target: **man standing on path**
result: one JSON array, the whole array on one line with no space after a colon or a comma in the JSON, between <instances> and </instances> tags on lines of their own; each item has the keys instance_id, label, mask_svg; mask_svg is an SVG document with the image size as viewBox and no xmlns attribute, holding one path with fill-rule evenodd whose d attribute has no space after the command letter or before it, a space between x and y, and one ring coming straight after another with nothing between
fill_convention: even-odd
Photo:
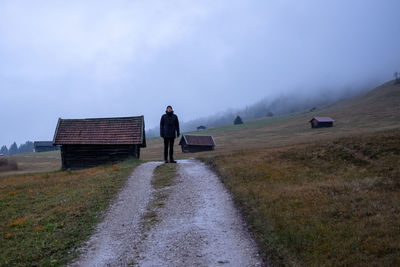
<instances>
[{"instance_id":1,"label":"man standing on path","mask_svg":"<svg viewBox=\"0 0 400 267\"><path fill-rule=\"evenodd\" d=\"M164 140L164 159L165 163L168 163L168 146L169 148L169 157L170 163L176 163L176 162L173 157L173 152L174 142L175 138L180 136L179 122L178 119L177 115L175 115L171 106L167 106L166 113L167 114L162 115L160 123L160 135Z\"/></svg>"}]
</instances>

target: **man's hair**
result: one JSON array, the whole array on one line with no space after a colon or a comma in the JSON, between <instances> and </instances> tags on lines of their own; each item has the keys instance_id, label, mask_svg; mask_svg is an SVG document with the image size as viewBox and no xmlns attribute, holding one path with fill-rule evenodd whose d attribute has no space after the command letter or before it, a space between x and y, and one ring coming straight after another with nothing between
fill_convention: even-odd
<instances>
[{"instance_id":1,"label":"man's hair","mask_svg":"<svg viewBox=\"0 0 400 267\"><path fill-rule=\"evenodd\" d=\"M168 105L166 109L171 108L172 110L172 106Z\"/></svg>"}]
</instances>

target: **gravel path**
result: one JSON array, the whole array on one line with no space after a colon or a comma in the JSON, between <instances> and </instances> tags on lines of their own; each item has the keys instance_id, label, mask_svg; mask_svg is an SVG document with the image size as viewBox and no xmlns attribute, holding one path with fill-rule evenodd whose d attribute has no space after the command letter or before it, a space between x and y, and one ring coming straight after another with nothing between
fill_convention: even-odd
<instances>
[{"instance_id":1,"label":"gravel path","mask_svg":"<svg viewBox=\"0 0 400 267\"><path fill-rule=\"evenodd\" d=\"M150 184L150 180L154 169L161 163L151 162L142 164L136 168L115 201L111 206L102 223L99 224L95 233L83 247L81 257L70 266L127 266L132 262L135 254L134 241L141 238L140 224L141 216L146 211L146 206L151 196L152 188Z\"/></svg>"},{"instance_id":2,"label":"gravel path","mask_svg":"<svg viewBox=\"0 0 400 267\"><path fill-rule=\"evenodd\" d=\"M257 252L257 248L237 210L234 206L230 195L214 173L202 163L196 160L180 160L178 164L178 175L173 186L168 189L169 195L164 207L159 210L161 221L145 233L140 230L140 216L144 213L147 204L151 199L153 190L150 184L152 172L159 163L153 162L143 164L136 169L124 189L120 194L116 203L112 206L103 223L99 225L97 232L83 249L83 256L72 266L125 266L134 264L138 266L264 266Z\"/></svg>"},{"instance_id":3,"label":"gravel path","mask_svg":"<svg viewBox=\"0 0 400 267\"><path fill-rule=\"evenodd\" d=\"M214 173L202 163L196 160L183 160L179 162L178 177L163 211L161 223L151 231L139 253L141 257L138 262L140 266L261 266L262 263L257 253L256 245L249 235L240 215L234 206L231 197Z\"/></svg>"}]
</instances>

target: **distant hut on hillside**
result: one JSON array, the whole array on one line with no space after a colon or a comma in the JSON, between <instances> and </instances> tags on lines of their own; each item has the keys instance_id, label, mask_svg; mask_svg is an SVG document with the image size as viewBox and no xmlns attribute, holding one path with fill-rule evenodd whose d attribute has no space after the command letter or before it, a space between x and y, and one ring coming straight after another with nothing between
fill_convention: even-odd
<instances>
[{"instance_id":1,"label":"distant hut on hillside","mask_svg":"<svg viewBox=\"0 0 400 267\"><path fill-rule=\"evenodd\" d=\"M78 169L92 167L107 163L112 163L121 161L131 157L140 158L140 148L146 147L144 120L144 116L138 116L134 117L104 118L78 119L59 119L55 132L53 145L61 145L62 169Z\"/></svg>"},{"instance_id":2,"label":"distant hut on hillside","mask_svg":"<svg viewBox=\"0 0 400 267\"><path fill-rule=\"evenodd\" d=\"M311 124L311 128L331 127L333 126L333 124L334 120L332 118L328 117L314 117L308 122Z\"/></svg>"},{"instance_id":3,"label":"distant hut on hillside","mask_svg":"<svg viewBox=\"0 0 400 267\"><path fill-rule=\"evenodd\" d=\"M34 151L37 152L44 152L58 150L61 148L58 146L54 146L52 141L35 141L34 144Z\"/></svg>"},{"instance_id":4,"label":"distant hut on hillside","mask_svg":"<svg viewBox=\"0 0 400 267\"><path fill-rule=\"evenodd\" d=\"M206 129L206 126L200 125L202 126L198 126L197 129L198 130L202 130Z\"/></svg>"},{"instance_id":5,"label":"distant hut on hillside","mask_svg":"<svg viewBox=\"0 0 400 267\"><path fill-rule=\"evenodd\" d=\"M182 149L182 152L186 153L191 152L197 152L214 150L215 145L215 141L211 135L182 135L181 139L179 143Z\"/></svg>"}]
</instances>

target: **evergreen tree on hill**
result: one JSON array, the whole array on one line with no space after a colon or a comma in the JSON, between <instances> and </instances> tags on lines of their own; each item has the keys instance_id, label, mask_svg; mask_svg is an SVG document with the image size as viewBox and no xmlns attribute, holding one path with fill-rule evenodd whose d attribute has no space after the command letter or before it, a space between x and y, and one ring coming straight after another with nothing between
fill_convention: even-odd
<instances>
[{"instance_id":1,"label":"evergreen tree on hill","mask_svg":"<svg viewBox=\"0 0 400 267\"><path fill-rule=\"evenodd\" d=\"M7 146L3 145L0 149L0 154L2 154L7 155L8 154L8 150Z\"/></svg>"},{"instance_id":2,"label":"evergreen tree on hill","mask_svg":"<svg viewBox=\"0 0 400 267\"><path fill-rule=\"evenodd\" d=\"M243 124L243 122L240 116L239 115L235 118L234 123L234 125Z\"/></svg>"},{"instance_id":3,"label":"evergreen tree on hill","mask_svg":"<svg viewBox=\"0 0 400 267\"><path fill-rule=\"evenodd\" d=\"M34 148L33 142L29 141L26 141L25 144L21 144L18 149L18 153L20 153L33 152Z\"/></svg>"},{"instance_id":4,"label":"evergreen tree on hill","mask_svg":"<svg viewBox=\"0 0 400 267\"><path fill-rule=\"evenodd\" d=\"M10 147L8 151L9 156L10 155L17 154L18 152L18 147L15 141Z\"/></svg>"}]
</instances>

